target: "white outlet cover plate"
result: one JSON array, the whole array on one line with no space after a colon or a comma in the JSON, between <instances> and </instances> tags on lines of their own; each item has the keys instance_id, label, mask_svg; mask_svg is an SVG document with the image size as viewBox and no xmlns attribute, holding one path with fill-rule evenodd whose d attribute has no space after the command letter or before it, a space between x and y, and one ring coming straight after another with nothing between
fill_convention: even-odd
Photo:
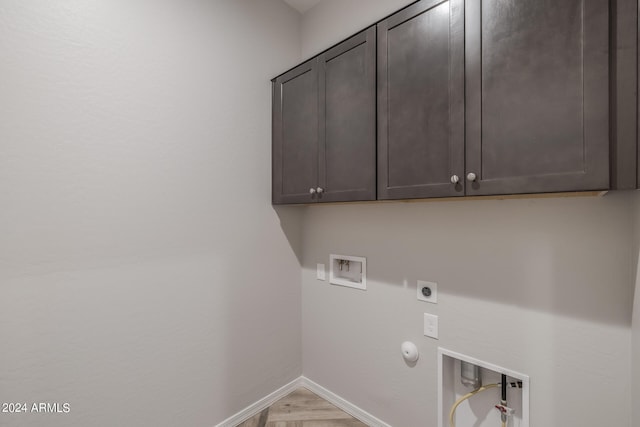
<instances>
[{"instance_id":1,"label":"white outlet cover plate","mask_svg":"<svg viewBox=\"0 0 640 427\"><path fill-rule=\"evenodd\" d=\"M317 264L317 280L322 280L322 281L326 280L325 267L325 265L323 264Z\"/></svg>"},{"instance_id":2,"label":"white outlet cover plate","mask_svg":"<svg viewBox=\"0 0 640 427\"><path fill-rule=\"evenodd\" d=\"M435 304L439 301L437 299L438 293L438 287L437 283L419 280L417 282L417 299L423 301ZM422 292L422 288L426 286L430 288L432 292L430 297L425 297Z\"/></svg>"},{"instance_id":3,"label":"white outlet cover plate","mask_svg":"<svg viewBox=\"0 0 640 427\"><path fill-rule=\"evenodd\" d=\"M438 316L427 313L424 313L424 335L431 338L438 339Z\"/></svg>"}]
</instances>

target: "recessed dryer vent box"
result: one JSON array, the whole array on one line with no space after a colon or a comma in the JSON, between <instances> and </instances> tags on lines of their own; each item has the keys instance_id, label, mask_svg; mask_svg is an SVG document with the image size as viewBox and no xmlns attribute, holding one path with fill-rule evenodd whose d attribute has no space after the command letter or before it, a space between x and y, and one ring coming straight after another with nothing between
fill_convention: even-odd
<instances>
[{"instance_id":1,"label":"recessed dryer vent box","mask_svg":"<svg viewBox=\"0 0 640 427\"><path fill-rule=\"evenodd\" d=\"M362 257L330 254L330 277L329 282L332 284L366 290L366 258Z\"/></svg>"}]
</instances>

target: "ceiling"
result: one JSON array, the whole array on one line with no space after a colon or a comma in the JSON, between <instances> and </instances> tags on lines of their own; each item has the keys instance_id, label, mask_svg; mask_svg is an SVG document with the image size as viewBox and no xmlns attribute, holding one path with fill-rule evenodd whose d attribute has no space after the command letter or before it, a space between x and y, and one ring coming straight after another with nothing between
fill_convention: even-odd
<instances>
[{"instance_id":1,"label":"ceiling","mask_svg":"<svg viewBox=\"0 0 640 427\"><path fill-rule=\"evenodd\" d=\"M321 1L322 0L283 0L292 7L297 10L301 13L304 13Z\"/></svg>"}]
</instances>

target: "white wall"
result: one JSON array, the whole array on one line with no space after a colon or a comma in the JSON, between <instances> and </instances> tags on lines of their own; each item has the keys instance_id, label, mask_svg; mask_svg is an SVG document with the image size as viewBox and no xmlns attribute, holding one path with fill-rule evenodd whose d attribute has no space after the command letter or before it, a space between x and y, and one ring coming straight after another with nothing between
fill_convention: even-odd
<instances>
[{"instance_id":1,"label":"white wall","mask_svg":"<svg viewBox=\"0 0 640 427\"><path fill-rule=\"evenodd\" d=\"M633 312L632 325L632 354L631 358L632 362L632 425L636 426L640 425L640 192L636 192L635 201L635 240L634 255L636 256L637 266L635 282L635 288Z\"/></svg>"},{"instance_id":2,"label":"white wall","mask_svg":"<svg viewBox=\"0 0 640 427\"><path fill-rule=\"evenodd\" d=\"M603 198L535 200L472 201L313 207L305 219L303 289L303 366L305 375L394 426L435 426L437 413L437 346L448 348L531 376L531 421L533 426L630 426L630 337L632 277L632 201L627 194L612 194ZM328 263L329 253L367 256L368 290L364 292L336 286L315 279L315 263ZM439 302L437 306L416 301L416 282L419 278L439 283ZM415 341L422 354L416 368L406 367L400 355L400 343L405 340ZM438 314L440 321L440 341L422 337L422 313ZM616 411L603 411L602 407L617 407Z\"/></svg>"},{"instance_id":3,"label":"white wall","mask_svg":"<svg viewBox=\"0 0 640 427\"><path fill-rule=\"evenodd\" d=\"M309 58L352 35L366 28L375 22L416 0L323 0L302 16L301 34L302 54L303 59Z\"/></svg>"},{"instance_id":4,"label":"white wall","mask_svg":"<svg viewBox=\"0 0 640 427\"><path fill-rule=\"evenodd\" d=\"M311 207L304 218L303 271L303 369L306 376L396 427L436 426L437 414L437 367L436 352L438 345L527 374L531 377L531 422L533 426L630 426L631 403L630 390L632 294L635 274L633 194L615 193L600 198L464 201L326 206ZM402 6L409 1L325 0L302 18L302 55L307 58ZM335 286L314 279L316 263L328 263L330 253L367 256L368 288L366 292ZM439 304L435 306L415 300L417 279L439 282ZM422 336L422 314L429 311L440 316L440 341ZM405 339L417 342L422 355L415 368L408 367L401 358L400 345Z\"/></svg>"},{"instance_id":5,"label":"white wall","mask_svg":"<svg viewBox=\"0 0 640 427\"><path fill-rule=\"evenodd\" d=\"M281 209L278 215L270 206L270 78L300 61L299 16L279 0L231 0L90 1L6 0L0 2L0 381L0 402L69 402L70 415L0 415L2 426L212 426L301 374L300 311L300 266L296 257L298 213ZM288 235L282 232L279 215L287 219Z\"/></svg>"}]
</instances>

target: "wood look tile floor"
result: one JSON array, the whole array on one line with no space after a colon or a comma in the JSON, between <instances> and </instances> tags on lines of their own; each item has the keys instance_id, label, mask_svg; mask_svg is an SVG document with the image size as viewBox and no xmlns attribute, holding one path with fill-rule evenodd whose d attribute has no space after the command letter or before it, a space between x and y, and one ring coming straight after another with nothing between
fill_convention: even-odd
<instances>
[{"instance_id":1,"label":"wood look tile floor","mask_svg":"<svg viewBox=\"0 0 640 427\"><path fill-rule=\"evenodd\" d=\"M315 394L303 388L301 388L276 402L268 408L238 426L239 427L367 427L366 425Z\"/></svg>"}]
</instances>

